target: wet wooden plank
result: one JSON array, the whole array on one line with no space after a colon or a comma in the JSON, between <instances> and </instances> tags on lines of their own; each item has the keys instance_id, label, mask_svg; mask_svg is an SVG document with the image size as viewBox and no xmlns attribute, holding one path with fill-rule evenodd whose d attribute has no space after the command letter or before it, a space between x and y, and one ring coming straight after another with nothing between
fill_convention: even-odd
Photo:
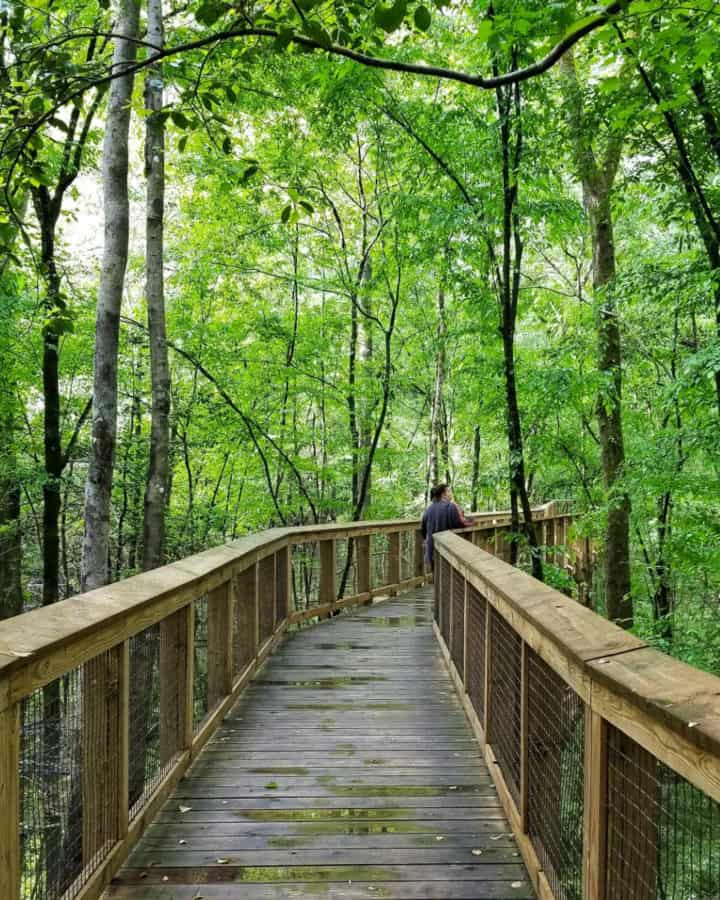
<instances>
[{"instance_id":1,"label":"wet wooden plank","mask_svg":"<svg viewBox=\"0 0 720 900\"><path fill-rule=\"evenodd\" d=\"M242 888L242 900L307 900L312 897L321 900L367 900L374 897L381 897L385 900L530 900L535 896L528 881L469 882L435 882L417 881L387 882L381 881L371 883L319 882L272 885L268 884L244 884ZM222 885L203 885L199 894L197 885L162 885L148 884L144 887L143 900L195 900L200 896L205 900L238 900L237 887ZM138 888L133 884L111 886L107 894L108 900L138 900Z\"/></svg>"},{"instance_id":2,"label":"wet wooden plank","mask_svg":"<svg viewBox=\"0 0 720 900\"><path fill-rule=\"evenodd\" d=\"M117 900L191 900L198 896L211 900L242 896L248 900L270 900L309 896L348 900L378 896L399 900L501 900L534 896L479 746L469 728L432 635L431 594L425 590L333 619L295 634L265 666L187 774L115 880L108 896Z\"/></svg>"}]
</instances>

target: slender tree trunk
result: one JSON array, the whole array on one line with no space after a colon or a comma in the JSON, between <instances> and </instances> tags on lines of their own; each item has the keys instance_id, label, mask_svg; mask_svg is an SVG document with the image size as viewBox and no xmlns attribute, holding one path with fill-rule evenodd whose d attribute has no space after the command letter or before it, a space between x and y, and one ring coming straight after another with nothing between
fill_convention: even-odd
<instances>
[{"instance_id":1,"label":"slender tree trunk","mask_svg":"<svg viewBox=\"0 0 720 900\"><path fill-rule=\"evenodd\" d=\"M444 463L447 459L447 449L443 424L444 387L446 370L447 321L446 317L444 284L441 284L438 292L437 309L438 314L436 364L431 409L430 466L430 476L433 483L438 484L441 480L441 471L440 462L442 457Z\"/></svg>"},{"instance_id":2,"label":"slender tree trunk","mask_svg":"<svg viewBox=\"0 0 720 900\"><path fill-rule=\"evenodd\" d=\"M609 190L588 202L593 246L593 286L601 301L598 330L598 367L607 388L598 403L598 417L602 464L605 488L608 496L608 505L605 541L605 572L607 609L609 618L626 628L633 626L629 541L630 515L630 498L622 483L625 456L622 420L622 401L621 336L616 307L612 295L612 283L615 277L615 256Z\"/></svg>"},{"instance_id":3,"label":"slender tree trunk","mask_svg":"<svg viewBox=\"0 0 720 900\"><path fill-rule=\"evenodd\" d=\"M105 221L103 258L96 318L96 339L94 365L91 454L85 492L85 526L83 544L81 579L84 592L107 583L112 481L116 440L119 322L129 242L128 147L133 75L127 74L114 79L110 84L103 150L103 182ZM135 61L139 23L139 6L136 0L118 0L115 30L113 72L122 71Z\"/></svg>"},{"instance_id":4,"label":"slender tree trunk","mask_svg":"<svg viewBox=\"0 0 720 900\"><path fill-rule=\"evenodd\" d=\"M523 249L518 208L518 183L523 144L522 137L522 114L520 88L515 85L507 89L499 88L496 92L501 141L503 194L503 254L498 287L500 295L507 423L511 517L511 529L516 534L520 531L519 510L523 512L523 526L530 549L533 576L543 581L542 561L527 491L524 450L520 412L517 393L515 358L515 336ZM511 547L511 563L516 565L519 549L515 539Z\"/></svg>"},{"instance_id":5,"label":"slender tree trunk","mask_svg":"<svg viewBox=\"0 0 720 900\"><path fill-rule=\"evenodd\" d=\"M0 619L8 618L22 613L23 603L21 573L22 551L22 535L20 523L21 489L17 474L16 463L14 417L11 411L0 413Z\"/></svg>"},{"instance_id":6,"label":"slender tree trunk","mask_svg":"<svg viewBox=\"0 0 720 900\"><path fill-rule=\"evenodd\" d=\"M169 471L169 439L170 377L166 334L164 288L164 223L165 183L164 162L165 128L162 114L163 98L163 68L159 63L149 68L145 83L145 105L149 113L146 125L145 168L147 180L146 291L148 310L152 404L149 468L144 503L143 538L143 571L162 565L165 545L165 518ZM163 14L162 0L148 0L147 25L147 41L157 48L164 47Z\"/></svg>"},{"instance_id":7,"label":"slender tree trunk","mask_svg":"<svg viewBox=\"0 0 720 900\"><path fill-rule=\"evenodd\" d=\"M471 489L471 510L476 512L479 508L479 494L480 472L481 444L481 433L480 426L476 425L474 431L473 456L473 463Z\"/></svg>"},{"instance_id":8,"label":"slender tree trunk","mask_svg":"<svg viewBox=\"0 0 720 900\"><path fill-rule=\"evenodd\" d=\"M568 53L560 63L566 89L568 119L574 143L575 160L583 190L584 205L588 216L593 253L592 267L594 293L600 304L598 324L598 367L602 385L597 407L602 469L607 502L607 517L605 529L604 558L607 614L610 619L627 628L633 625L633 607L631 593L630 548L630 498L622 482L625 457L622 418L622 373L621 334L613 291L616 269L611 202L611 193L619 163L623 137L610 134L602 161L598 161L593 150L591 134L585 121L582 95L572 55Z\"/></svg>"}]
</instances>

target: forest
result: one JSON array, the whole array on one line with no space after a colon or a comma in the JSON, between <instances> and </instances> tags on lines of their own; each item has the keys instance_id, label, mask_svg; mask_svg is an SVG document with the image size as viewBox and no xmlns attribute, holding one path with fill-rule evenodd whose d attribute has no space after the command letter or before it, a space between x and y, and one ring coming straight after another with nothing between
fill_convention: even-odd
<instances>
[{"instance_id":1,"label":"forest","mask_svg":"<svg viewBox=\"0 0 720 900\"><path fill-rule=\"evenodd\" d=\"M515 554L530 559L534 575L572 591L568 572L542 564L530 508L553 498L573 502L579 535L592 541L598 560L588 604L674 656L720 674L720 10L713 0L623 0L605 5L569 0L392 0L236 0L0 0L0 617L9 617L274 525L419 517L433 482L449 481L465 510L511 509Z\"/></svg>"}]
</instances>

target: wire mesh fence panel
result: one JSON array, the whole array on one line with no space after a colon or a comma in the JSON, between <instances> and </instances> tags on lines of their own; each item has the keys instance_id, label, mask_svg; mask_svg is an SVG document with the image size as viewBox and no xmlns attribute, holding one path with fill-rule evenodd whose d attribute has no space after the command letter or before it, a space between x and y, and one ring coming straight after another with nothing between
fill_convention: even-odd
<instances>
[{"instance_id":1,"label":"wire mesh fence panel","mask_svg":"<svg viewBox=\"0 0 720 900\"><path fill-rule=\"evenodd\" d=\"M404 581L413 578L415 573L415 531L411 530L401 531L400 540L400 578Z\"/></svg>"},{"instance_id":2,"label":"wire mesh fence panel","mask_svg":"<svg viewBox=\"0 0 720 900\"><path fill-rule=\"evenodd\" d=\"M135 817L162 777L162 765L160 747L160 654L161 641L160 625L156 624L130 638L129 655L130 704L129 715L129 796L130 816Z\"/></svg>"},{"instance_id":3,"label":"wire mesh fence panel","mask_svg":"<svg viewBox=\"0 0 720 900\"><path fill-rule=\"evenodd\" d=\"M275 601L274 624L276 626L286 618L288 609L288 555L285 550L281 550L275 556L275 568L276 584Z\"/></svg>"},{"instance_id":4,"label":"wire mesh fence panel","mask_svg":"<svg viewBox=\"0 0 720 900\"><path fill-rule=\"evenodd\" d=\"M337 595L341 598L351 597L358 594L357 551L357 545L350 539L337 539L335 543L335 556L336 574L335 583L337 587Z\"/></svg>"},{"instance_id":5,"label":"wire mesh fence panel","mask_svg":"<svg viewBox=\"0 0 720 900\"><path fill-rule=\"evenodd\" d=\"M583 818L584 792L584 703L537 654L528 648L527 678L528 682L528 832L556 900L582 900Z\"/></svg>"},{"instance_id":6,"label":"wire mesh fence panel","mask_svg":"<svg viewBox=\"0 0 720 900\"><path fill-rule=\"evenodd\" d=\"M450 634L451 592L452 569L449 562L443 558L439 558L439 625L441 634L446 644L449 644Z\"/></svg>"},{"instance_id":7,"label":"wire mesh fence panel","mask_svg":"<svg viewBox=\"0 0 720 900\"><path fill-rule=\"evenodd\" d=\"M517 807L519 801L520 781L521 651L521 640L508 623L496 611L490 610L490 674L489 739L510 793Z\"/></svg>"},{"instance_id":8,"label":"wire mesh fence panel","mask_svg":"<svg viewBox=\"0 0 720 900\"><path fill-rule=\"evenodd\" d=\"M472 585L468 583L467 588L468 601L467 622L467 638L466 689L473 707L480 721L484 722L485 706L485 679L487 602Z\"/></svg>"},{"instance_id":9,"label":"wire mesh fence panel","mask_svg":"<svg viewBox=\"0 0 720 900\"><path fill-rule=\"evenodd\" d=\"M32 694L23 701L21 713L20 793L21 899L50 900L75 897L117 839L117 774L119 770L119 655L114 648Z\"/></svg>"},{"instance_id":10,"label":"wire mesh fence panel","mask_svg":"<svg viewBox=\"0 0 720 900\"><path fill-rule=\"evenodd\" d=\"M608 726L608 751L607 900L716 900L720 895L720 805L656 759L646 750L612 726Z\"/></svg>"},{"instance_id":11,"label":"wire mesh fence panel","mask_svg":"<svg viewBox=\"0 0 720 900\"><path fill-rule=\"evenodd\" d=\"M244 670L254 657L255 653L257 626L256 618L255 577L255 566L239 573L235 576L233 585L235 597L233 616L233 678L237 678Z\"/></svg>"},{"instance_id":12,"label":"wire mesh fence panel","mask_svg":"<svg viewBox=\"0 0 720 900\"><path fill-rule=\"evenodd\" d=\"M463 676L464 666L464 636L465 579L455 570L452 579L452 628L450 648L452 660L461 677Z\"/></svg>"},{"instance_id":13,"label":"wire mesh fence panel","mask_svg":"<svg viewBox=\"0 0 720 900\"><path fill-rule=\"evenodd\" d=\"M275 603L275 557L271 555L260 560L258 577L259 611L259 624L261 645L273 635L274 627Z\"/></svg>"},{"instance_id":14,"label":"wire mesh fence panel","mask_svg":"<svg viewBox=\"0 0 720 900\"><path fill-rule=\"evenodd\" d=\"M379 533L371 536L371 586L373 589L387 585L389 581L389 536L385 534Z\"/></svg>"},{"instance_id":15,"label":"wire mesh fence panel","mask_svg":"<svg viewBox=\"0 0 720 900\"><path fill-rule=\"evenodd\" d=\"M208 599L207 595L203 595L194 602L194 659L193 682L193 731L197 732L209 712L208 681Z\"/></svg>"},{"instance_id":16,"label":"wire mesh fence panel","mask_svg":"<svg viewBox=\"0 0 720 900\"><path fill-rule=\"evenodd\" d=\"M319 604L320 584L320 573L319 546L316 541L292 546L292 581L294 610L302 611Z\"/></svg>"}]
</instances>

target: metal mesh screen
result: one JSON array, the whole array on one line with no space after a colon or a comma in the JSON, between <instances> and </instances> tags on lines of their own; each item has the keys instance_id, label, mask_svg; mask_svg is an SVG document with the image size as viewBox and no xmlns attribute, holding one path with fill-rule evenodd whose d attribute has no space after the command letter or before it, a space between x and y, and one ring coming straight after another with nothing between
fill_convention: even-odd
<instances>
[{"instance_id":1,"label":"metal mesh screen","mask_svg":"<svg viewBox=\"0 0 720 900\"><path fill-rule=\"evenodd\" d=\"M452 582L452 606L451 629L451 640L450 644L451 656L457 670L462 678L464 669L464 618L465 596L465 580L457 571L453 571Z\"/></svg>"},{"instance_id":2,"label":"metal mesh screen","mask_svg":"<svg viewBox=\"0 0 720 900\"><path fill-rule=\"evenodd\" d=\"M646 750L612 726L608 726L608 755L607 900L716 900L720 895L720 805L656 759Z\"/></svg>"},{"instance_id":3,"label":"metal mesh screen","mask_svg":"<svg viewBox=\"0 0 720 900\"><path fill-rule=\"evenodd\" d=\"M491 609L490 636L490 682L491 688L490 705L489 740L501 769L509 791L517 806L519 802L520 780L521 640L508 623L495 611Z\"/></svg>"},{"instance_id":4,"label":"metal mesh screen","mask_svg":"<svg viewBox=\"0 0 720 900\"><path fill-rule=\"evenodd\" d=\"M358 586L357 563L357 547L351 539L337 539L335 543L336 549L335 557L336 563L336 583L339 598L355 596L359 591Z\"/></svg>"},{"instance_id":5,"label":"metal mesh screen","mask_svg":"<svg viewBox=\"0 0 720 900\"><path fill-rule=\"evenodd\" d=\"M275 602L274 625L276 626L286 618L288 606L288 555L284 550L279 552L275 556L275 565L276 585Z\"/></svg>"},{"instance_id":6,"label":"metal mesh screen","mask_svg":"<svg viewBox=\"0 0 720 900\"><path fill-rule=\"evenodd\" d=\"M372 588L382 587L388 583L388 579L389 539L388 535L379 533L371 536L371 584Z\"/></svg>"},{"instance_id":7,"label":"metal mesh screen","mask_svg":"<svg viewBox=\"0 0 720 900\"><path fill-rule=\"evenodd\" d=\"M236 679L252 660L255 654L256 615L255 592L255 567L236 575L234 584L235 598L233 618L233 675Z\"/></svg>"},{"instance_id":8,"label":"metal mesh screen","mask_svg":"<svg viewBox=\"0 0 720 900\"><path fill-rule=\"evenodd\" d=\"M259 561L259 603L260 637L261 644L271 637L274 629L275 599L275 565L274 556L268 556Z\"/></svg>"},{"instance_id":9,"label":"metal mesh screen","mask_svg":"<svg viewBox=\"0 0 720 900\"><path fill-rule=\"evenodd\" d=\"M292 579L294 607L296 611L302 611L319 604L320 574L319 550L317 541L292 546Z\"/></svg>"},{"instance_id":10,"label":"metal mesh screen","mask_svg":"<svg viewBox=\"0 0 720 900\"><path fill-rule=\"evenodd\" d=\"M415 531L403 531L400 535L400 578L404 581L413 578L415 573Z\"/></svg>"},{"instance_id":11,"label":"metal mesh screen","mask_svg":"<svg viewBox=\"0 0 720 900\"><path fill-rule=\"evenodd\" d=\"M129 761L129 803L132 816L136 815L154 789L161 777L160 730L160 624L144 630L131 638L129 651L130 669Z\"/></svg>"},{"instance_id":12,"label":"metal mesh screen","mask_svg":"<svg viewBox=\"0 0 720 900\"><path fill-rule=\"evenodd\" d=\"M21 809L20 834L21 844L21 896L46 900L76 896L117 838L117 776L119 769L119 655L112 649L30 695L22 704L21 719L20 791Z\"/></svg>"},{"instance_id":13,"label":"metal mesh screen","mask_svg":"<svg viewBox=\"0 0 720 900\"><path fill-rule=\"evenodd\" d=\"M484 722L485 706L485 678L487 602L472 585L467 584L468 606L467 626L468 630L467 641L466 689L474 709L480 721Z\"/></svg>"},{"instance_id":14,"label":"metal mesh screen","mask_svg":"<svg viewBox=\"0 0 720 900\"><path fill-rule=\"evenodd\" d=\"M444 558L439 557L439 573L440 577L439 588L439 623L441 634L446 644L449 644L450 613L451 591L451 584L452 570L450 564Z\"/></svg>"},{"instance_id":15,"label":"metal mesh screen","mask_svg":"<svg viewBox=\"0 0 720 900\"><path fill-rule=\"evenodd\" d=\"M209 711L208 683L208 598L206 594L194 601L194 659L193 682L193 728L194 732L198 731Z\"/></svg>"},{"instance_id":16,"label":"metal mesh screen","mask_svg":"<svg viewBox=\"0 0 720 900\"><path fill-rule=\"evenodd\" d=\"M527 649L528 716L528 831L556 900L582 900L583 819L584 791L584 703L536 653Z\"/></svg>"}]
</instances>

